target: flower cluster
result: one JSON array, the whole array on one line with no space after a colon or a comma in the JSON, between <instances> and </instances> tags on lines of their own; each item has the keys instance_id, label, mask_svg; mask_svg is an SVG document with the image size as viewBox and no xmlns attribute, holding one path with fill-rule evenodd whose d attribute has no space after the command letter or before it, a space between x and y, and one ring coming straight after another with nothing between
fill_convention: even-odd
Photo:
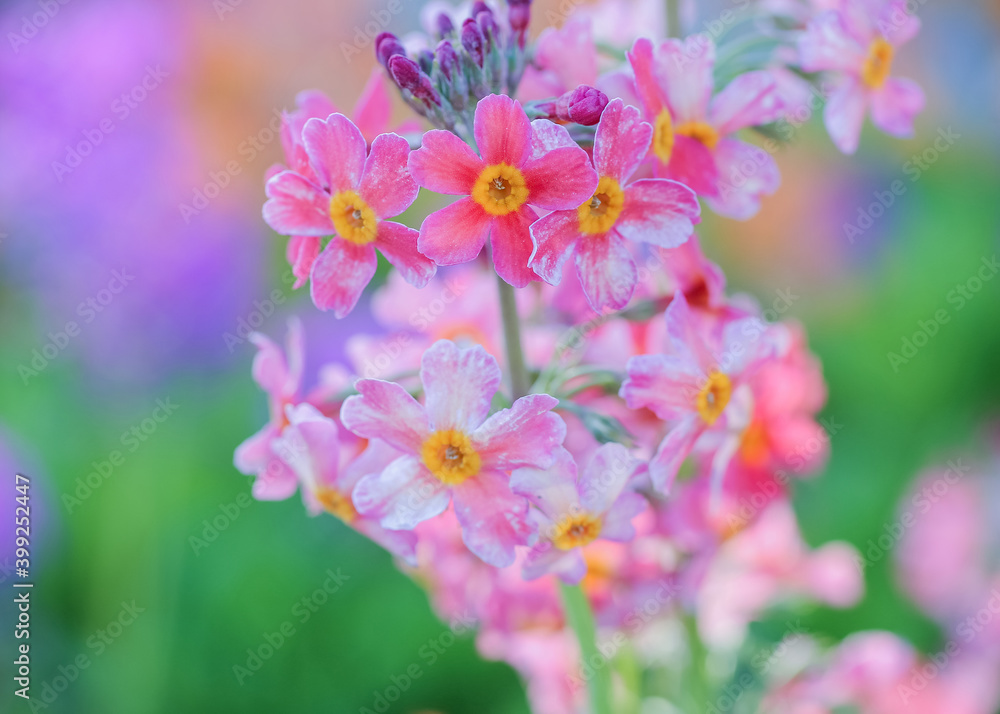
<instances>
[{"instance_id":1,"label":"flower cluster","mask_svg":"<svg viewBox=\"0 0 1000 714\"><path fill-rule=\"evenodd\" d=\"M288 256L300 285L310 281L314 304L340 318L351 312L376 273L377 251L396 269L370 298L377 332L346 337L348 363L324 366L315 389L303 392L303 329L293 321L286 351L259 334L253 376L271 400L270 423L236 450L236 467L257 477L254 492L260 499L284 499L299 489L310 513L328 513L387 548L428 590L442 617L475 616L481 653L508 661L525 676L535 711L554 714L581 711L590 659L571 592L580 592L602 631L626 632L638 644L660 628L693 621L688 637L734 648L757 613L791 593L841 607L860 597L861 581L851 548L835 543L811 552L801 541L788 501L789 483L822 467L830 436L816 419L826 397L822 374L798 324L768 321L750 297L727 295L722 270L705 257L696 234L702 204L724 216L749 219L780 183L772 156L745 138L789 113L800 86L829 71L840 84L827 109L827 124L839 148L854 150L865 106L879 126L898 136L909 131L922 98L910 82L889 77L893 52L918 26L899 2L859 0L795 4L794 31L777 34L769 56L734 73L733 53L705 36L634 39L629 47L600 47L583 13L529 43L530 1L512 1L502 8L476 1L464 14L433 14L428 36L405 42L386 32L375 43L379 69L350 120L318 92L304 92L283 125L286 165L271 170L263 219L289 239ZM423 133L408 125L387 133L389 81L432 128ZM410 227L393 220L412 207L420 189L459 198ZM639 654L650 663L670 654L655 636ZM600 687L591 687L594 714L610 705Z\"/></svg>"}]
</instances>

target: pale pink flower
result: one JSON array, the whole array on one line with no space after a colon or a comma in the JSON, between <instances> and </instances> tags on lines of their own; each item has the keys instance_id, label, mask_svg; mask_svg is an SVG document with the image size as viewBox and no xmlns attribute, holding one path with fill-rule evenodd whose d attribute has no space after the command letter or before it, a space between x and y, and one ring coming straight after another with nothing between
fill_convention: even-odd
<instances>
[{"instance_id":1,"label":"pale pink flower","mask_svg":"<svg viewBox=\"0 0 1000 714\"><path fill-rule=\"evenodd\" d=\"M344 426L363 438L381 438L405 454L380 473L368 475L358 485L353 496L361 513L383 513L382 525L391 529L410 529L444 511L452 499L467 547L485 561L500 568L513 562L515 545L523 543L529 534L526 500L510 492L508 471L525 465L544 469L552 464L565 435L565 423L551 411L559 402L545 393L526 396L490 416L491 402L501 383L501 373L495 359L479 346L461 350L451 341L440 340L424 354L420 375L426 398L423 406L398 384L364 378L356 384L359 395L347 398L340 413Z\"/></svg>"}]
</instances>

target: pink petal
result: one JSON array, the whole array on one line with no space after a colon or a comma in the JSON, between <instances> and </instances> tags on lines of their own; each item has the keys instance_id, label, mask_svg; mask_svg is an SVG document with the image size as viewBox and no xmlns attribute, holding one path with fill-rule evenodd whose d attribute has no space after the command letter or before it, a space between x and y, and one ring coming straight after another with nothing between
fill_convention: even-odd
<instances>
[{"instance_id":1,"label":"pink petal","mask_svg":"<svg viewBox=\"0 0 1000 714\"><path fill-rule=\"evenodd\" d=\"M273 177L266 183L265 192L269 199L263 206L263 218L272 229L284 235L327 236L336 232L329 214L330 196L318 186L296 173L289 171L285 171Z\"/></svg>"},{"instance_id":2,"label":"pink petal","mask_svg":"<svg viewBox=\"0 0 1000 714\"><path fill-rule=\"evenodd\" d=\"M632 520L648 508L649 504L645 497L636 492L626 492L621 495L607 512L604 518L600 535L601 539L623 542L631 541L636 535L636 529L632 524Z\"/></svg>"},{"instance_id":3,"label":"pink petal","mask_svg":"<svg viewBox=\"0 0 1000 714\"><path fill-rule=\"evenodd\" d=\"M780 118L785 108L780 100L775 79L767 70L745 72L737 77L715 96L711 103L709 113L709 123L713 125L722 138L743 128L770 123Z\"/></svg>"},{"instance_id":4,"label":"pink petal","mask_svg":"<svg viewBox=\"0 0 1000 714\"><path fill-rule=\"evenodd\" d=\"M463 198L448 206L429 215L423 222L420 229L417 250L439 265L452 265L467 262L476 258L482 250L494 218L471 198Z\"/></svg>"},{"instance_id":5,"label":"pink petal","mask_svg":"<svg viewBox=\"0 0 1000 714\"><path fill-rule=\"evenodd\" d=\"M451 195L469 195L484 166L482 161L475 153L471 147L450 131L432 130L423 135L421 148L410 153L407 167L418 185L434 192Z\"/></svg>"},{"instance_id":6,"label":"pink petal","mask_svg":"<svg viewBox=\"0 0 1000 714\"><path fill-rule=\"evenodd\" d=\"M555 211L531 224L530 232L534 248L529 258L529 265L541 278L550 284L556 285L560 282L564 265L579 240L585 240L589 237L580 233L578 214L575 209L565 211Z\"/></svg>"},{"instance_id":7,"label":"pink petal","mask_svg":"<svg viewBox=\"0 0 1000 714\"><path fill-rule=\"evenodd\" d=\"M410 454L419 454L424 443L432 431L427 412L404 388L396 383L369 379L360 379L355 386L359 394L348 397L342 405L340 419L345 428L363 438L383 440L395 448Z\"/></svg>"},{"instance_id":8,"label":"pink petal","mask_svg":"<svg viewBox=\"0 0 1000 714\"><path fill-rule=\"evenodd\" d=\"M307 282L314 262L320 251L321 243L320 236L292 236L286 248L286 256L292 268L292 272L296 279L292 289L297 289Z\"/></svg>"},{"instance_id":9,"label":"pink petal","mask_svg":"<svg viewBox=\"0 0 1000 714\"><path fill-rule=\"evenodd\" d=\"M532 139L531 124L520 103L507 96L493 94L479 101L475 112L474 125L474 137L484 163L488 165L503 163L520 168L530 156Z\"/></svg>"},{"instance_id":10,"label":"pink petal","mask_svg":"<svg viewBox=\"0 0 1000 714\"><path fill-rule=\"evenodd\" d=\"M700 205L694 192L686 186L678 182L662 179L643 179L626 186L624 209L614 227L620 235L631 240L651 243L664 248L674 248L688 240L700 215Z\"/></svg>"},{"instance_id":11,"label":"pink petal","mask_svg":"<svg viewBox=\"0 0 1000 714\"><path fill-rule=\"evenodd\" d=\"M639 461L632 457L628 450L620 444L611 443L600 446L594 454L579 478L578 487L583 508L590 514L602 515L610 510L621 495L639 465Z\"/></svg>"},{"instance_id":12,"label":"pink petal","mask_svg":"<svg viewBox=\"0 0 1000 714\"><path fill-rule=\"evenodd\" d=\"M357 245L335 236L315 261L311 277L311 294L314 304L321 310L333 310L335 317L343 318L352 311L363 291L376 272L377 262L376 254L372 245Z\"/></svg>"},{"instance_id":13,"label":"pink petal","mask_svg":"<svg viewBox=\"0 0 1000 714\"><path fill-rule=\"evenodd\" d=\"M671 353L679 354L686 351L695 358L697 366L701 371L703 377L718 366L718 359L706 343L701 319L691 310L684 294L676 291L673 299L664 314L664 318L670 343L669 349Z\"/></svg>"},{"instance_id":14,"label":"pink petal","mask_svg":"<svg viewBox=\"0 0 1000 714\"><path fill-rule=\"evenodd\" d=\"M685 135L676 135L673 149L665 177L676 180L689 187L700 195L711 195L715 194L718 175L715 159L712 152L701 142Z\"/></svg>"},{"instance_id":15,"label":"pink petal","mask_svg":"<svg viewBox=\"0 0 1000 714\"><path fill-rule=\"evenodd\" d=\"M539 158L555 148L575 147L579 146L572 138L566 128L546 119L536 119L531 122L532 132L532 158Z\"/></svg>"},{"instance_id":16,"label":"pink petal","mask_svg":"<svg viewBox=\"0 0 1000 714\"><path fill-rule=\"evenodd\" d=\"M839 150L846 154L853 154L857 148L868 102L868 95L857 80L848 78L836 89L828 100L824 112L824 121L832 140Z\"/></svg>"},{"instance_id":17,"label":"pink petal","mask_svg":"<svg viewBox=\"0 0 1000 714\"><path fill-rule=\"evenodd\" d=\"M914 132L913 124L915 116L923 110L925 105L925 94L917 82L904 78L889 78L880 91L872 93L872 121L879 129L893 136L905 138L912 137Z\"/></svg>"},{"instance_id":18,"label":"pink petal","mask_svg":"<svg viewBox=\"0 0 1000 714\"><path fill-rule=\"evenodd\" d=\"M800 67L807 72L831 70L853 73L859 72L863 66L867 55L867 47L862 46L857 39L853 37L844 24L842 16L834 9L815 16L808 24L806 30L799 39Z\"/></svg>"},{"instance_id":19,"label":"pink petal","mask_svg":"<svg viewBox=\"0 0 1000 714\"><path fill-rule=\"evenodd\" d=\"M412 567L417 567L416 551L417 537L416 532L404 530L393 530L385 528L376 520L364 517L355 520L351 525L358 531Z\"/></svg>"},{"instance_id":20,"label":"pink petal","mask_svg":"<svg viewBox=\"0 0 1000 714\"><path fill-rule=\"evenodd\" d=\"M578 584L586 574L587 566L580 548L564 551L557 548L549 541L544 541L534 547L525 558L522 570L522 577L526 580L533 580L548 574L555 574L568 584Z\"/></svg>"},{"instance_id":21,"label":"pink petal","mask_svg":"<svg viewBox=\"0 0 1000 714\"><path fill-rule=\"evenodd\" d=\"M280 399L292 396L298 386L292 378L286 360L284 352L279 345L266 336L260 333L252 333L249 340L259 349L253 358L252 371L253 378L262 389L270 395ZM281 415L272 415L280 418Z\"/></svg>"},{"instance_id":22,"label":"pink petal","mask_svg":"<svg viewBox=\"0 0 1000 714\"><path fill-rule=\"evenodd\" d=\"M271 442L280 432L277 426L269 422L259 431L242 442L236 449L234 453L234 465L242 474L249 475L258 473L266 469L268 460L273 456L271 450Z\"/></svg>"},{"instance_id":23,"label":"pink petal","mask_svg":"<svg viewBox=\"0 0 1000 714\"><path fill-rule=\"evenodd\" d=\"M558 210L575 208L589 199L597 188L599 179L586 152L578 146L553 149L539 158L531 159L522 169L529 191L528 201L533 205L549 210Z\"/></svg>"},{"instance_id":24,"label":"pink petal","mask_svg":"<svg viewBox=\"0 0 1000 714\"><path fill-rule=\"evenodd\" d=\"M526 543L530 530L526 521L528 501L511 493L506 475L496 471L484 471L453 488L454 507L456 516L462 527L463 540L469 550L485 562L496 567L506 567L512 564L515 558L515 547Z\"/></svg>"},{"instance_id":25,"label":"pink petal","mask_svg":"<svg viewBox=\"0 0 1000 714\"><path fill-rule=\"evenodd\" d=\"M669 432L661 443L654 457L649 463L649 472L653 485L659 493L668 493L682 464L690 453L695 442L704 430L704 421L696 414L691 414L686 417Z\"/></svg>"},{"instance_id":26,"label":"pink petal","mask_svg":"<svg viewBox=\"0 0 1000 714\"><path fill-rule=\"evenodd\" d=\"M647 116L653 120L657 117L666 103L664 91L654 69L654 48L651 40L647 38L640 38L635 41L632 49L627 55L634 74L635 87Z\"/></svg>"},{"instance_id":27,"label":"pink petal","mask_svg":"<svg viewBox=\"0 0 1000 714\"><path fill-rule=\"evenodd\" d=\"M529 261L533 251L533 245L530 233L530 225L539 217L529 206L523 206L518 211L495 218L490 236L494 266L498 275L512 286L522 288L538 277L529 266Z\"/></svg>"},{"instance_id":28,"label":"pink petal","mask_svg":"<svg viewBox=\"0 0 1000 714\"><path fill-rule=\"evenodd\" d=\"M893 0L884 6L876 25L884 29L884 36L896 48L900 47L913 38L920 31L921 21L917 15L908 11L908 2L904 0Z\"/></svg>"},{"instance_id":29,"label":"pink petal","mask_svg":"<svg viewBox=\"0 0 1000 714\"><path fill-rule=\"evenodd\" d=\"M678 353L666 354L638 355L629 359L626 368L628 375L621 388L619 393L630 409L649 408L661 419L672 420L692 412L696 407L696 396L703 386L706 376L698 367L686 349Z\"/></svg>"},{"instance_id":30,"label":"pink petal","mask_svg":"<svg viewBox=\"0 0 1000 714\"><path fill-rule=\"evenodd\" d=\"M439 340L423 354L420 373L425 392L425 406L435 430L456 429L470 433L482 424L489 414L492 399L500 387L502 375L496 359L480 346L460 349L450 340Z\"/></svg>"},{"instance_id":31,"label":"pink petal","mask_svg":"<svg viewBox=\"0 0 1000 714\"><path fill-rule=\"evenodd\" d=\"M373 210L377 218L381 219L395 217L410 207L415 200L419 190L407 168L407 162L410 151L407 140L395 134L381 134L374 139L366 163L358 192L361 197Z\"/></svg>"},{"instance_id":32,"label":"pink petal","mask_svg":"<svg viewBox=\"0 0 1000 714\"><path fill-rule=\"evenodd\" d=\"M526 497L549 521L554 522L579 511L580 501L576 483L577 468L572 456L567 450L559 447L555 463L551 467L543 469L519 468L512 473L510 484L512 489L516 494Z\"/></svg>"},{"instance_id":33,"label":"pink petal","mask_svg":"<svg viewBox=\"0 0 1000 714\"><path fill-rule=\"evenodd\" d=\"M672 39L664 41L656 50L654 69L666 94L675 124L687 121L704 119L713 90L713 72L715 61L715 45L706 34L693 34L682 40Z\"/></svg>"},{"instance_id":34,"label":"pink petal","mask_svg":"<svg viewBox=\"0 0 1000 714\"><path fill-rule=\"evenodd\" d=\"M298 481L294 472L276 456L272 456L266 468L259 472L252 487L252 494L255 499L263 501L285 500L293 495L298 487Z\"/></svg>"},{"instance_id":35,"label":"pink petal","mask_svg":"<svg viewBox=\"0 0 1000 714\"><path fill-rule=\"evenodd\" d=\"M547 468L554 462L559 447L566 435L566 426L562 419L552 411L558 404L558 400L546 394L535 394L517 399L511 408L501 410L488 418L472 435L472 441L485 467L507 470L524 466Z\"/></svg>"},{"instance_id":36,"label":"pink petal","mask_svg":"<svg viewBox=\"0 0 1000 714\"><path fill-rule=\"evenodd\" d=\"M358 99L352 114L356 125L367 140L371 141L387 129L391 116L392 106L385 73L381 67L376 67L372 72Z\"/></svg>"},{"instance_id":37,"label":"pink petal","mask_svg":"<svg viewBox=\"0 0 1000 714\"><path fill-rule=\"evenodd\" d=\"M772 156L762 148L734 139L724 139L716 149L716 162L719 172L718 194L705 200L717 214L740 220L750 219L760 210L761 196L775 194L780 184L780 172Z\"/></svg>"},{"instance_id":38,"label":"pink petal","mask_svg":"<svg viewBox=\"0 0 1000 714\"><path fill-rule=\"evenodd\" d=\"M385 257L400 273L407 282L419 288L424 287L436 272L436 264L417 250L419 232L404 225L389 221L379 221L376 239L374 244Z\"/></svg>"},{"instance_id":39,"label":"pink petal","mask_svg":"<svg viewBox=\"0 0 1000 714\"><path fill-rule=\"evenodd\" d=\"M600 177L609 176L622 184L636 171L647 154L653 135L652 125L642 121L641 113L635 107L625 106L621 99L614 99L607 106L602 115L596 131L593 154L593 162Z\"/></svg>"},{"instance_id":40,"label":"pink petal","mask_svg":"<svg viewBox=\"0 0 1000 714\"><path fill-rule=\"evenodd\" d=\"M359 129L343 114L333 114L325 121L315 118L308 120L303 128L302 139L312 166L321 182L334 193L341 191L355 189L359 186L364 169L367 152L367 144Z\"/></svg>"},{"instance_id":41,"label":"pink petal","mask_svg":"<svg viewBox=\"0 0 1000 714\"><path fill-rule=\"evenodd\" d=\"M416 457L406 456L393 461L380 473L367 475L360 480L352 495L355 506L361 514L379 514L381 526L393 530L411 530L422 522L440 514L447 508L451 495L449 489L440 481L432 476L426 468Z\"/></svg>"},{"instance_id":42,"label":"pink petal","mask_svg":"<svg viewBox=\"0 0 1000 714\"><path fill-rule=\"evenodd\" d=\"M576 265L579 278L588 302L596 312L601 312L607 307L617 310L627 305L634 292L637 279L636 265L631 255L621 239L614 232L605 234L587 236L578 243L576 253Z\"/></svg>"},{"instance_id":43,"label":"pink petal","mask_svg":"<svg viewBox=\"0 0 1000 714\"><path fill-rule=\"evenodd\" d=\"M304 403L287 407L287 417L290 423L273 443L273 449L297 475L299 481L312 493L322 486L338 487L340 447L339 431L335 422L322 414L312 405Z\"/></svg>"}]
</instances>

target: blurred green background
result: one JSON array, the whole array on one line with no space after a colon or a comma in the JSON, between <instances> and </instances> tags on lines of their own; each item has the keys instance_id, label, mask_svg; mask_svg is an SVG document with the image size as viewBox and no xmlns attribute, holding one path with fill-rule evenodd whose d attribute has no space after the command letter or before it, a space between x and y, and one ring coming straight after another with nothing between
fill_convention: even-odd
<instances>
[{"instance_id":1,"label":"blurred green background","mask_svg":"<svg viewBox=\"0 0 1000 714\"><path fill-rule=\"evenodd\" d=\"M260 329L278 338L291 311L308 316L307 333L335 356L344 336L365 326L318 317L302 290L292 295L284 282L283 245L258 220L263 171L281 156L277 141L264 146L260 160L233 148L268 120L272 107L290 107L297 90L315 85L350 107L371 66L367 50L347 68L337 45L366 20L366 4L300 2L269 6L236 3L223 15L210 3L155 6L185 38L174 82L163 99L189 120L190 131L151 124L156 106L140 105L115 140L199 147L192 176L201 177L237 154L244 169L207 213L243 221L215 273L183 274L150 299L149 312L127 321L128 291L107 307L108 331L86 331L26 383L20 370L118 265L114 252L86 267L90 283L54 301L43 266L92 227L73 222L40 225L45 205L4 203L0 299L0 425L17 467L31 474L36 521L32 623L33 689L37 696L83 653L91 664L43 710L59 712L356 712L415 661L424 672L392 710L515 714L528 711L520 684L508 666L479 659L469 634L447 648L437 641L445 631L417 586L394 569L386 553L329 517L307 518L298 497L277 504L248 501L250 482L232 468L232 450L266 420L266 403L250 378L251 346L227 347L224 335L277 287L288 297ZM858 157L839 156L814 118L778 156L785 186L748 225L710 218L704 224L706 251L726 269L732 290L750 292L766 306L784 289L797 297L786 316L802 320L824 368L831 395L823 416L837 425L830 464L820 476L796 486L795 501L803 532L812 545L840 538L864 550L894 518L898 501L919 471L954 456L979 454L981 430L1000 405L1000 279L989 280L962 306L948 296L1000 252L1000 144L994 128L1000 112L1000 60L995 7L973 2L926 8L925 31L900 61L923 82L931 101L913 140L890 140L867 128ZM815 611L805 622L810 631L836 639L858 629L879 628L899 632L928 652L940 645L940 633L900 594L886 557L866 571L867 595L852 611ZM116 13L114 2L63 6L46 36L22 51L70 57L55 25L85 29L84 13ZM843 228L898 179L907 190L851 243ZM942 308L950 318L908 362L894 369L887 358ZM906 166L950 127L960 136L915 180ZM196 280L209 293L239 293L235 306L210 302L214 323L185 301ZM122 435L151 416L159 399L177 408L130 450ZM189 197L186 178L165 200L170 210L162 241L183 230L173 206ZM116 449L125 460L89 492L79 484ZM195 337L162 328L162 311L208 325ZM388 23L398 33L418 26L414 2ZM35 146L43 172L59 154L60 139ZM3 27L17 27L33 3L9 3ZM134 241L151 240L140 227L163 221L145 205ZM108 189L108 211L129 212L135 208ZM328 569L343 576L335 593L322 592ZM158 271L157 262L136 267L138 285ZM0 711L29 710L4 692ZM12 83L22 65L14 62L0 77ZM50 201L63 200L49 173ZM6 106L4 127L23 109ZM4 672L14 656L4 636ZM546 24L539 10L532 31Z\"/></svg>"}]
</instances>

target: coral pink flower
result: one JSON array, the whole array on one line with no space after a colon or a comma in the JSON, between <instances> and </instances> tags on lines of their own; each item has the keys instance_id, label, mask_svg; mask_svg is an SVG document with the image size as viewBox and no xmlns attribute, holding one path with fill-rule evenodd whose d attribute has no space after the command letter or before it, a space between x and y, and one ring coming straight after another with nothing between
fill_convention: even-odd
<instances>
[{"instance_id":1,"label":"coral pink flower","mask_svg":"<svg viewBox=\"0 0 1000 714\"><path fill-rule=\"evenodd\" d=\"M633 296L637 280L636 264L621 238L650 243L665 248L677 247L688 239L701 212L695 193L680 183L662 179L644 179L625 185L645 157L653 135L653 127L642 121L639 110L615 99L605 108L596 131L593 161L599 176L598 188L586 202L570 210L555 211L535 222L530 230L534 247L529 264L541 278L552 284L559 283L564 262L575 253L577 271L589 303L598 313L606 307L621 310Z\"/></svg>"},{"instance_id":2,"label":"coral pink flower","mask_svg":"<svg viewBox=\"0 0 1000 714\"><path fill-rule=\"evenodd\" d=\"M637 493L625 489L639 464L622 445L609 443L599 448L582 473L577 478L577 465L569 452L562 449L553 467L543 470L528 468L517 469L512 475L511 486L514 492L527 497L538 510L531 512L539 528L540 538L524 561L523 576L530 580L549 573L557 574L568 583L580 583L587 569L581 549L599 539L627 542L636 536L631 520L647 507L646 499Z\"/></svg>"},{"instance_id":3,"label":"coral pink flower","mask_svg":"<svg viewBox=\"0 0 1000 714\"><path fill-rule=\"evenodd\" d=\"M705 35L693 35L684 40L670 39L656 46L646 38L638 38L628 55L635 77L635 83L646 117L654 129L650 152L654 160L654 174L679 180L704 197L715 212L742 220L751 217L759 210L761 196L775 193L781 180L774 159L764 150L731 137L737 130L777 120L782 111L774 79L767 71L752 71L740 75L713 97L714 43Z\"/></svg>"},{"instance_id":4,"label":"coral pink flower","mask_svg":"<svg viewBox=\"0 0 1000 714\"><path fill-rule=\"evenodd\" d=\"M311 267L311 290L314 303L322 310L332 309L336 317L341 318L350 313L377 268L376 248L414 285L425 285L437 268L417 250L417 232L403 225L385 220L406 210L416 198L418 189L406 169L409 146L405 139L394 134L383 134L374 139L370 153L359 129L343 115L335 114L325 120L309 119L302 130L302 140L312 173L287 170L271 178L266 185L268 200L263 209L264 220L278 233L296 236L333 236Z\"/></svg>"},{"instance_id":5,"label":"coral pink flower","mask_svg":"<svg viewBox=\"0 0 1000 714\"><path fill-rule=\"evenodd\" d=\"M664 353L634 356L627 363L627 375L619 393L631 409L648 408L671 426L649 465L650 475L655 487L663 492L669 488L680 466L701 436L710 430L724 436L735 426L746 426L728 422L740 420L729 407L740 389L766 359L774 353L773 338L758 318L733 319L724 323L719 335L704 335L705 329L691 311L683 293L677 292L665 314L668 344ZM720 477L730 455L721 449L715 456L721 462L712 467Z\"/></svg>"},{"instance_id":6,"label":"coral pink flower","mask_svg":"<svg viewBox=\"0 0 1000 714\"><path fill-rule=\"evenodd\" d=\"M526 500L510 492L508 471L525 465L544 469L553 463L557 448L565 438L565 423L551 411L559 402L549 395L537 394L518 399L511 408L489 415L492 398L500 386L501 373L495 359L479 346L461 350L452 341L440 340L425 353L420 374L426 396L423 407L398 384L372 379L358 380L356 387L360 394L346 399L340 415L344 426L363 438L381 438L405 454L381 472L362 478L353 496L361 513L383 513L382 526L393 529L409 529L443 512L453 498L465 545L485 562L502 568L514 561L514 546L524 542L529 533Z\"/></svg>"},{"instance_id":7,"label":"coral pink flower","mask_svg":"<svg viewBox=\"0 0 1000 714\"><path fill-rule=\"evenodd\" d=\"M842 152L850 154L856 150L865 115L870 107L873 124L890 135L901 137L913 136L913 119L924 107L925 97L921 88L910 79L890 77L895 51L919 32L920 20L907 12L907 3L902 0L843 0L840 9L824 12L811 20L799 44L802 68L807 71L831 71L836 73L839 83L828 100L824 112L825 124L835 144Z\"/></svg>"},{"instance_id":8,"label":"coral pink flower","mask_svg":"<svg viewBox=\"0 0 1000 714\"><path fill-rule=\"evenodd\" d=\"M274 441L288 424L285 407L300 403L303 367L304 337L301 323L297 320L290 320L285 352L269 338L259 333L253 333L249 338L258 348L252 367L253 378L268 395L270 420L260 431L244 441L235 451L234 464L241 473L257 475L252 491L255 498L262 500L282 500L291 496L297 488L297 479L294 473L274 450Z\"/></svg>"},{"instance_id":9,"label":"coral pink flower","mask_svg":"<svg viewBox=\"0 0 1000 714\"><path fill-rule=\"evenodd\" d=\"M504 95L492 95L480 100L475 112L474 133L481 157L455 134L438 129L425 133L422 147L410 155L409 168L418 185L438 193L467 196L427 217L420 228L419 250L441 266L469 262L478 256L489 235L495 268L500 277L515 287L523 287L537 277L528 266L533 247L528 227L539 217L532 206L548 210L574 209L593 195L599 181L586 154L570 137L566 129L546 120L530 121L519 103Z\"/></svg>"},{"instance_id":10,"label":"coral pink flower","mask_svg":"<svg viewBox=\"0 0 1000 714\"><path fill-rule=\"evenodd\" d=\"M380 470L399 456L399 452L378 440L371 440L361 454L355 457L342 453L341 434L334 420L322 414L310 403L286 407L286 414L289 424L274 442L274 449L297 475L307 506L312 513L327 511L412 565L416 564L415 553L416 535L411 531L391 531L381 526L376 515L361 515L355 507L352 496L355 486L362 476Z\"/></svg>"}]
</instances>

